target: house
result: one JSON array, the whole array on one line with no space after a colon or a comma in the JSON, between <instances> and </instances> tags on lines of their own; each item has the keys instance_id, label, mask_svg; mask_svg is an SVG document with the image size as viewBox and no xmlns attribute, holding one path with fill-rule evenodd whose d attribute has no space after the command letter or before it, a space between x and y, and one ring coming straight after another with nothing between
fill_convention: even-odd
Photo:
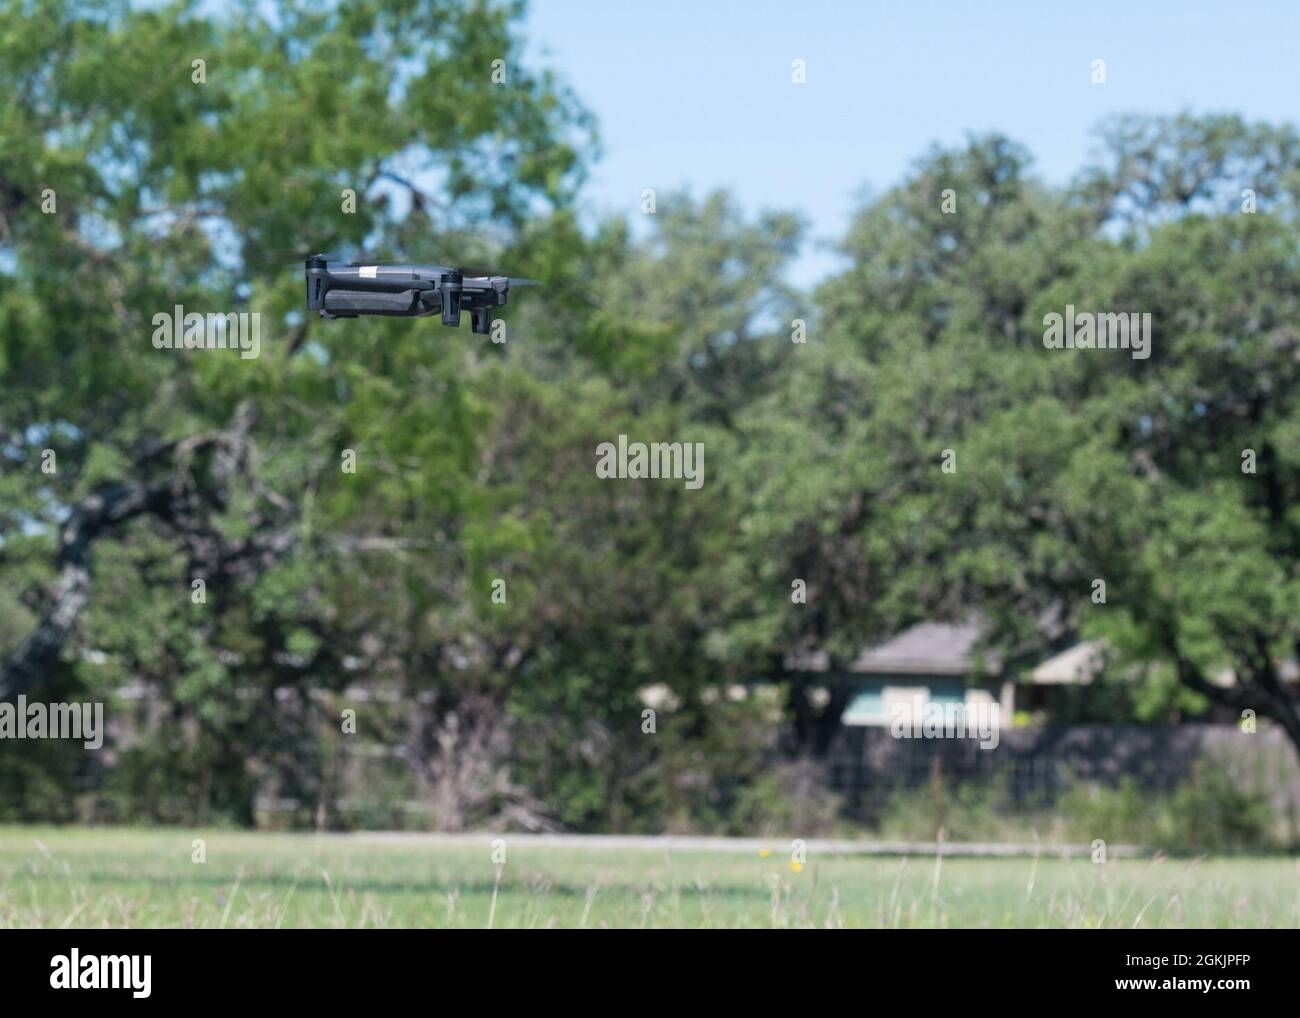
<instances>
[{"instance_id":1,"label":"house","mask_svg":"<svg viewBox=\"0 0 1300 1018\"><path fill-rule=\"evenodd\" d=\"M1031 670L1021 685L1020 710L1036 713L1046 710L1054 694L1063 686L1087 685L1100 673L1105 663L1106 645L1100 641L1082 641L1048 658Z\"/></svg>"},{"instance_id":2,"label":"house","mask_svg":"<svg viewBox=\"0 0 1300 1018\"><path fill-rule=\"evenodd\" d=\"M928 704L998 704L1001 716L1009 722L1017 709L1043 709L1054 687L1089 683L1101 667L1102 645L1083 642L1051 657L1027 673L1016 676L1005 674L1001 660L994 655L980 656L977 646L983 631L977 622L955 623L926 622L912 626L891 639L861 652L844 670L854 689L839 721L846 726L886 726L903 710L925 709ZM799 673L827 674L831 665L826 654L817 652L787 657L787 669Z\"/></svg>"}]
</instances>

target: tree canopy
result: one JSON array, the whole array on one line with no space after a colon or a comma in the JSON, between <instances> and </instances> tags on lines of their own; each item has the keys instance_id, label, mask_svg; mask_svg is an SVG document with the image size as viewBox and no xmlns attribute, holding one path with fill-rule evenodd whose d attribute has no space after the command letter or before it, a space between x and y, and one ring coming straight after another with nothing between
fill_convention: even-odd
<instances>
[{"instance_id":1,"label":"tree canopy","mask_svg":"<svg viewBox=\"0 0 1300 1018\"><path fill-rule=\"evenodd\" d=\"M297 4L163 5L9 0L0 34L0 695L107 697L142 715L110 767L52 747L1 759L17 799L88 784L111 790L119 816L253 818L256 793L270 785L333 821L347 790L337 719L360 684L375 697L359 719L451 826L503 816L522 825L629 828L745 814L778 726L793 720L793 752L820 752L849 690L841 682L824 705L784 663L791 651L823 649L838 661L918 620L980 616L1009 662L1076 638L1105 638L1116 661L1144 668L1137 709L1147 718L1218 703L1277 719L1300 748L1300 717L1282 671L1300 652L1298 144L1295 130L1222 116L1126 117L1102 125L1097 160L1064 189L1037 180L1027 150L996 134L923 156L899 185L864 204L840 243L849 268L805 294L785 282L806 230L796 211L746 212L726 193L663 195L648 231L579 215L578 196L597 141L593 120L560 79L524 60L517 4L379 0L303 10ZM301 252L349 245L396 257L498 263L546 285L510 303L504 344L405 320L313 321L303 314ZM174 308L261 314L261 355L156 350L151 318ZM619 437L704 444L705 485L598 478L595 447ZM1152 354L1044 348L1044 320L1067 307L1151 315ZM663 686L672 720L644 739L645 691ZM768 684L785 699L741 704L727 694L733 684Z\"/></svg>"}]
</instances>

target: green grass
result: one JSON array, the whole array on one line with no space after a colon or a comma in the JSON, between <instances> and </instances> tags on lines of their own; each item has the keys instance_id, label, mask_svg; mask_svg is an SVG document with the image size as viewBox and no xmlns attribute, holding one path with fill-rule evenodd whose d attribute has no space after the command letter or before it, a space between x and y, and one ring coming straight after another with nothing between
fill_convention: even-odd
<instances>
[{"instance_id":1,"label":"green grass","mask_svg":"<svg viewBox=\"0 0 1300 1018\"><path fill-rule=\"evenodd\" d=\"M787 843L774 840L768 857L755 852L551 847L506 839L507 861L498 878L487 835L480 844L430 845L294 835L168 830L0 827L0 927L548 927L1292 927L1300 924L1300 864L1290 858L1115 859L1099 866L1086 859L951 859L880 857L811 855L800 872L790 868ZM206 863L191 862L193 838L206 839Z\"/></svg>"}]
</instances>

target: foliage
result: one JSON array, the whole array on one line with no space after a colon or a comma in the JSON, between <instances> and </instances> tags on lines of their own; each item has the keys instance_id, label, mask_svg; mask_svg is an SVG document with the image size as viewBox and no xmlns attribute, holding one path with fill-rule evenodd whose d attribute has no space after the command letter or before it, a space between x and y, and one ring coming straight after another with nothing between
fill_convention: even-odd
<instances>
[{"instance_id":1,"label":"foliage","mask_svg":"<svg viewBox=\"0 0 1300 1018\"><path fill-rule=\"evenodd\" d=\"M1109 846L1136 846L1181 855L1278 852L1289 849L1289 832L1282 830L1268 797L1258 788L1240 785L1220 766L1198 767L1192 778L1170 791L1156 791L1127 776L1114 786L1090 782L1073 783L1053 802L1036 802L1013 799L1006 776L980 783L965 782L945 787L938 813L930 788L899 790L891 796L872 832L887 840L933 842L935 817L940 818L947 840L954 842L1007 842L1044 845L1073 844L1090 848L1099 839Z\"/></svg>"},{"instance_id":2,"label":"foliage","mask_svg":"<svg viewBox=\"0 0 1300 1018\"><path fill-rule=\"evenodd\" d=\"M73 819L83 790L105 819L256 824L258 795L296 802L285 823L326 827L398 823L399 797L417 798L434 824L734 831L830 822L831 802L808 788L804 758L825 753L849 685L829 676L827 701L786 663L791 652L824 650L835 665L914 621L980 615L1010 668L1075 637L1101 637L1146 679L1114 708L1147 719L1203 711L1211 700L1277 720L1300 746L1300 716L1279 675L1300 641L1300 451L1296 132L1228 117L1124 118L1103 126L1101 159L1067 189L1035 180L1027 151L996 134L926 155L897 187L865 203L841 241L850 268L807 295L785 281L805 228L790 211L745 214L726 193L665 195L643 234L616 217L584 223L578 202L596 139L592 118L552 71L529 66L514 4L376 0L304 9L288 2L139 7L120 0L6 0L0 39L0 692L105 699L122 723L107 767L56 748L0 754L7 817ZM299 253L350 244L418 259L496 262L546 284L510 303L504 345L404 320L313 321L303 316ZM1043 316L1066 305L1150 312L1155 330L1153 357L1042 348ZM265 323L261 356L154 349L152 316L177 306L258 312ZM600 480L592 469L596 445L618 438L704 443L706 484ZM645 690L662 684L675 701L653 737L640 730ZM1259 215L1239 211L1244 186L1257 191ZM1109 585L1104 606L1089 600L1094 578ZM342 733L342 711L356 710L357 735Z\"/></svg>"}]
</instances>

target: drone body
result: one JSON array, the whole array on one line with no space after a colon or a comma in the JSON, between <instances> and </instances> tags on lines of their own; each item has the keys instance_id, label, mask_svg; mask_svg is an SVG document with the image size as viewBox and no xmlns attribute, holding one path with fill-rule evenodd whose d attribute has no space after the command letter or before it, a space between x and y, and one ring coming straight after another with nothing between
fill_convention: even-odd
<instances>
[{"instance_id":1,"label":"drone body","mask_svg":"<svg viewBox=\"0 0 1300 1018\"><path fill-rule=\"evenodd\" d=\"M533 281L439 265L413 264L351 264L330 266L325 256L314 255L306 259L307 308L320 313L323 319L353 318L365 315L393 317L419 317L439 313L445 326L459 327L462 311L469 311L473 333L489 334L491 324L491 309L506 305L510 285L530 285Z\"/></svg>"}]
</instances>

